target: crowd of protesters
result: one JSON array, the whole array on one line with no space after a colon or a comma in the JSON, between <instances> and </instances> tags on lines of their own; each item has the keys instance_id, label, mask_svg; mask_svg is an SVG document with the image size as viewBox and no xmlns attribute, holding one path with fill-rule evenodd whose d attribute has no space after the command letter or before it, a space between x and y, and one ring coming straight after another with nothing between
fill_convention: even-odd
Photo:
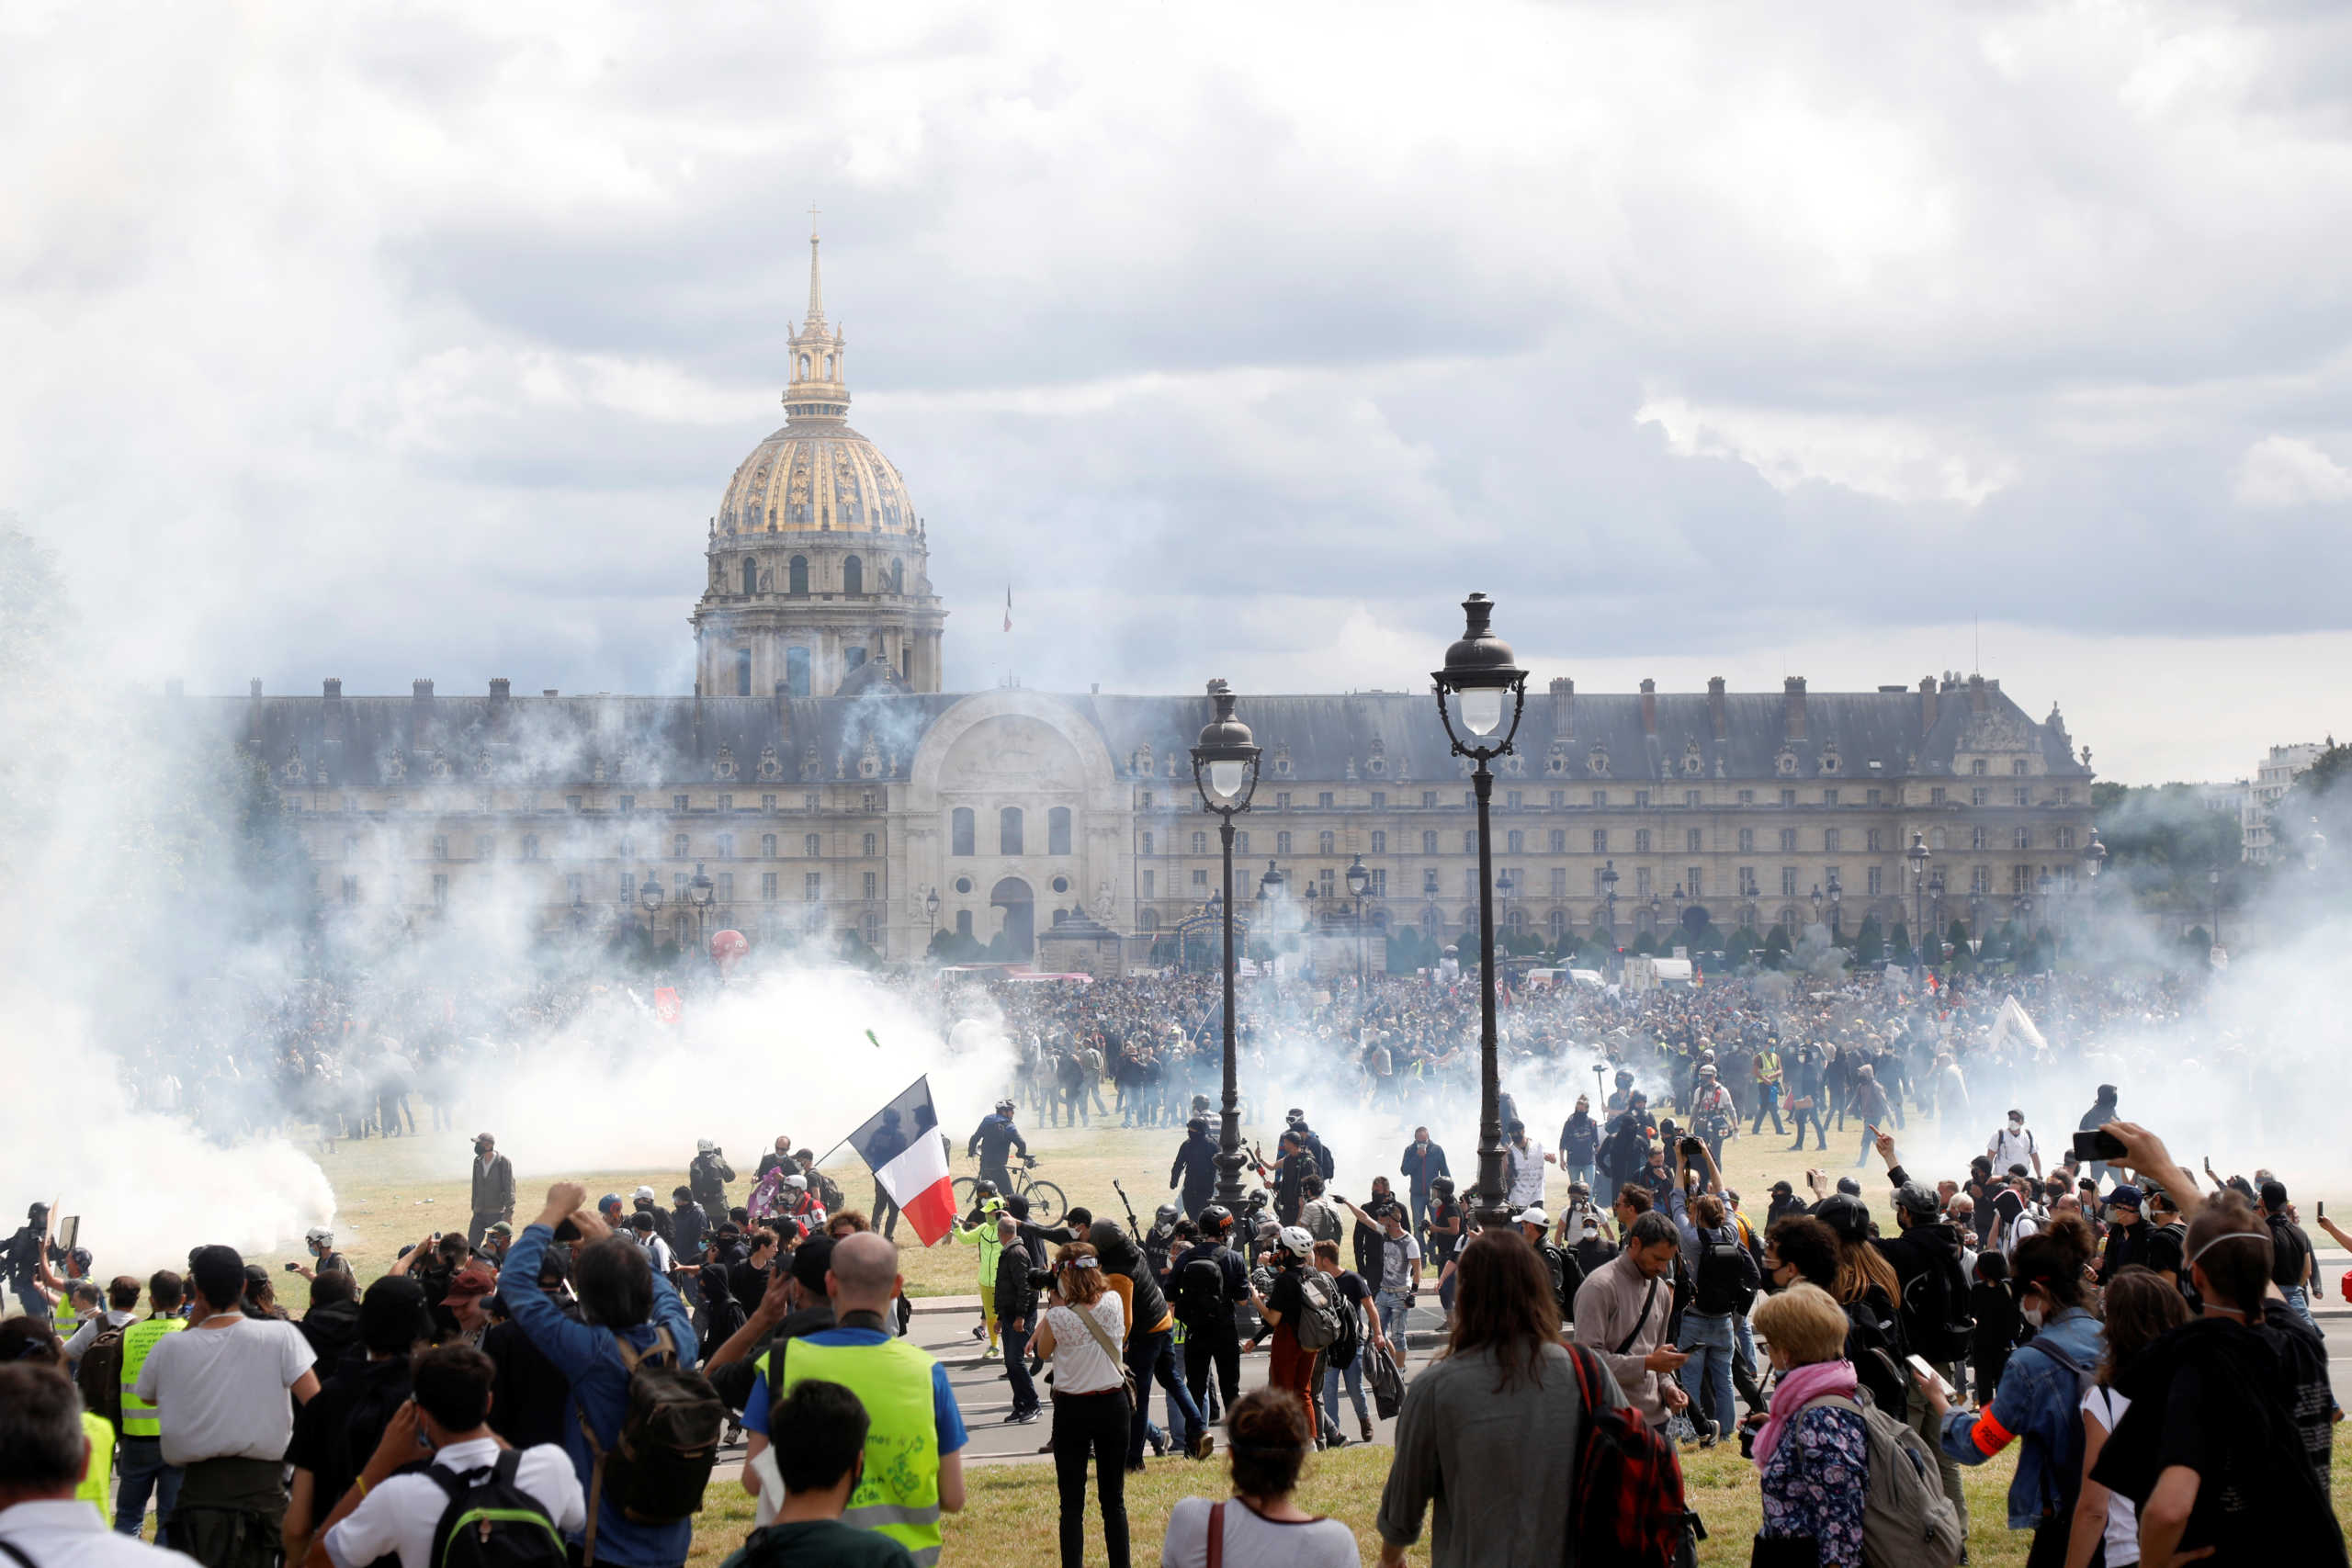
<instances>
[{"instance_id":1,"label":"crowd of protesters","mask_svg":"<svg viewBox=\"0 0 2352 1568\"><path fill-rule=\"evenodd\" d=\"M1638 996L1571 989L1515 995L1506 1011L1506 1224L1480 1224L1470 1149L1417 1127L1389 1172L1340 1172L1302 1109L1251 1159L1266 1190L1238 1213L1215 1201L1215 988L1204 976L1162 976L1079 987L959 980L933 998L944 1017L993 1008L1016 1052L1004 1123L1106 1119L1182 1134L1166 1204L1142 1235L1083 1209L1034 1217L997 1161L954 1230L977 1263L987 1359L1001 1358L1015 1426L1049 1420L1063 1563L1077 1564L1096 1530L1114 1568L1130 1560L1125 1484L1149 1450L1228 1457L1233 1495L1177 1507L1163 1560L1187 1563L1353 1562L1353 1543L1292 1501L1308 1455L1374 1437L1367 1391L1396 1425L1376 1524L1385 1563L1424 1542L1433 1564L1554 1562L1693 1539L1675 1453L1735 1442L1753 1461L1762 1509L1755 1561L1859 1568L1872 1549L1873 1465L1902 1464L1909 1518L1936 1549L1965 1550L1964 1470L2015 1449L2004 1518L2036 1567L2346 1559L2327 1488L2335 1405L2314 1320L2315 1250L2278 1174L2192 1175L2103 1088L2088 1109L2029 1104L2051 1056L2094 1060L2101 1032L2125 1021L2194 1032L2191 1002L2173 990L2047 978L1962 994L1901 995L1860 981L1792 987L1778 976ZM879 1185L865 1213L786 1135L741 1177L706 1142L663 1206L650 1186L599 1198L560 1181L520 1228L515 1172L487 1133L475 1138L467 1231L427 1236L363 1283L323 1229L307 1238L307 1312L289 1314L267 1273L223 1246L198 1246L181 1269L105 1281L90 1250L56 1245L45 1205L0 1250L17 1315L0 1323L0 1537L44 1566L101 1520L215 1568L437 1561L452 1517L499 1517L508 1555L650 1568L683 1563L711 1479L755 1498L742 1565L929 1562L952 1551L970 1430L943 1364L910 1341L895 1214ZM460 1100L445 1072L499 1036L429 1002L368 1012L318 987L287 1002L255 1066L300 1093L239 1096L240 1070L209 1074L181 1109L266 1123L296 1102L331 1137L408 1135L413 1093L443 1129ZM1423 976L1317 992L1245 1029L1245 1082L1319 1054L1325 1109L1426 1103L1453 1126L1475 1070L1475 992ZM1749 1201L1723 1179L1724 1143L1766 1127L1838 1156ZM1900 1144L1916 1113L1984 1129L1984 1151L1964 1169L1910 1170ZM549 991L526 1004L535 1023L635 998ZM1414 1311L1435 1308L1437 1357L1405 1378ZM1265 1388L1244 1393L1242 1358L1264 1351ZM2039 1028L2007 1024L2013 994Z\"/></svg>"}]
</instances>

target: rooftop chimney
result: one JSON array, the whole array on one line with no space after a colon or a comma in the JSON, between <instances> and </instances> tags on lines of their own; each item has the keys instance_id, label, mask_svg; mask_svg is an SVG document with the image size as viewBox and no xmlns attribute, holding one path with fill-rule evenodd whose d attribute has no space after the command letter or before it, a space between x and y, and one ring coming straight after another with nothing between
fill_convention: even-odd
<instances>
[{"instance_id":1,"label":"rooftop chimney","mask_svg":"<svg viewBox=\"0 0 2352 1568\"><path fill-rule=\"evenodd\" d=\"M511 681L507 678L492 678L490 682L490 698L493 704L506 704L511 698Z\"/></svg>"},{"instance_id":2,"label":"rooftop chimney","mask_svg":"<svg viewBox=\"0 0 2352 1568\"><path fill-rule=\"evenodd\" d=\"M1573 679L1555 676L1549 682L1552 725L1555 736L1566 737L1573 734L1573 707L1574 687Z\"/></svg>"},{"instance_id":3,"label":"rooftop chimney","mask_svg":"<svg viewBox=\"0 0 2352 1568\"><path fill-rule=\"evenodd\" d=\"M1938 714L1938 688L1935 676L1923 677L1919 684L1921 713L1921 731L1923 735L1932 731L1936 726Z\"/></svg>"},{"instance_id":4,"label":"rooftop chimney","mask_svg":"<svg viewBox=\"0 0 2352 1568\"><path fill-rule=\"evenodd\" d=\"M1645 737L1655 737L1657 733L1657 702L1655 680L1645 678L1640 682L1642 723Z\"/></svg>"},{"instance_id":5,"label":"rooftop chimney","mask_svg":"<svg viewBox=\"0 0 2352 1568\"><path fill-rule=\"evenodd\" d=\"M260 678L252 678L249 682L249 697L259 698L263 694L263 683Z\"/></svg>"},{"instance_id":6,"label":"rooftop chimney","mask_svg":"<svg viewBox=\"0 0 2352 1568\"><path fill-rule=\"evenodd\" d=\"M1806 682L1804 677L1791 676L1784 679L1784 716L1786 739L1792 741L1802 740L1806 738Z\"/></svg>"},{"instance_id":7,"label":"rooftop chimney","mask_svg":"<svg viewBox=\"0 0 2352 1568\"><path fill-rule=\"evenodd\" d=\"M342 682L340 678L325 678L322 683L322 701L329 703L339 703L342 696Z\"/></svg>"},{"instance_id":8,"label":"rooftop chimney","mask_svg":"<svg viewBox=\"0 0 2352 1568\"><path fill-rule=\"evenodd\" d=\"M424 702L432 700L434 694L434 682L431 679L420 678L413 681L413 697L414 701Z\"/></svg>"},{"instance_id":9,"label":"rooftop chimney","mask_svg":"<svg viewBox=\"0 0 2352 1568\"><path fill-rule=\"evenodd\" d=\"M1708 683L1708 703L1713 739L1720 743L1728 739L1726 699L1724 677L1711 677Z\"/></svg>"},{"instance_id":10,"label":"rooftop chimney","mask_svg":"<svg viewBox=\"0 0 2352 1568\"><path fill-rule=\"evenodd\" d=\"M1968 683L1970 706L1973 713L1981 715L1988 711L1989 702L1985 681L1982 674L1971 674Z\"/></svg>"}]
</instances>

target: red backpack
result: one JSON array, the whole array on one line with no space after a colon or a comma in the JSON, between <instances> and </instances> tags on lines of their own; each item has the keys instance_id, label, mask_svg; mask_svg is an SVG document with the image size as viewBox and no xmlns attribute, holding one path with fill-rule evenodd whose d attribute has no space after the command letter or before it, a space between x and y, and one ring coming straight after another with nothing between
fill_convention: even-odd
<instances>
[{"instance_id":1,"label":"red backpack","mask_svg":"<svg viewBox=\"0 0 2352 1568\"><path fill-rule=\"evenodd\" d=\"M1583 1403L1586 1424L1576 1462L1576 1521L1572 1527L1578 1568L1684 1568L1695 1560L1695 1542L1706 1538L1702 1523L1687 1507L1677 1450L1632 1406L1606 1406L1599 1400L1600 1367L1585 1347L1569 1346Z\"/></svg>"}]
</instances>

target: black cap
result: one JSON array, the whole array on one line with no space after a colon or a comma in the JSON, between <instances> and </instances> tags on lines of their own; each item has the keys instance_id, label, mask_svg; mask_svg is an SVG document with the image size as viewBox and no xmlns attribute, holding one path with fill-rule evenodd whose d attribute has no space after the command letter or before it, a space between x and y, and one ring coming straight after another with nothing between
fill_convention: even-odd
<instances>
[{"instance_id":1,"label":"black cap","mask_svg":"<svg viewBox=\"0 0 2352 1568\"><path fill-rule=\"evenodd\" d=\"M825 1282L834 1242L831 1238L820 1236L802 1243L795 1252L790 1266L790 1274L805 1290L819 1295L825 1294Z\"/></svg>"},{"instance_id":2,"label":"black cap","mask_svg":"<svg viewBox=\"0 0 2352 1568\"><path fill-rule=\"evenodd\" d=\"M385 1275L371 1283L363 1295L360 1307L360 1338L367 1350L380 1354L406 1353L416 1341L430 1339L435 1332L422 1284L407 1275Z\"/></svg>"}]
</instances>

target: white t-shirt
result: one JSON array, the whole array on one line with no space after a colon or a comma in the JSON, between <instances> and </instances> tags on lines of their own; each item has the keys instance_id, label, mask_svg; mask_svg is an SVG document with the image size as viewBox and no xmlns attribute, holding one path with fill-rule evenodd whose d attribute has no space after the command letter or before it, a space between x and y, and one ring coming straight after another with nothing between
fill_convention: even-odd
<instances>
[{"instance_id":1,"label":"white t-shirt","mask_svg":"<svg viewBox=\"0 0 2352 1568\"><path fill-rule=\"evenodd\" d=\"M435 1481L422 1473L394 1475L370 1490L356 1510L325 1534L326 1553L337 1568L357 1568L396 1551L403 1568L431 1568L438 1554L433 1534L449 1502L448 1495ZM520 1450L515 1484L547 1508L559 1534L585 1529L584 1495L571 1462L561 1446L543 1443ZM460 1473L494 1465L502 1450L494 1438L481 1438L450 1445L435 1453L434 1466Z\"/></svg>"},{"instance_id":2,"label":"white t-shirt","mask_svg":"<svg viewBox=\"0 0 2352 1568\"><path fill-rule=\"evenodd\" d=\"M113 1532L93 1505L77 1499L27 1501L0 1511L0 1537L44 1568L189 1568L191 1560L181 1553Z\"/></svg>"},{"instance_id":3,"label":"white t-shirt","mask_svg":"<svg viewBox=\"0 0 2352 1568\"><path fill-rule=\"evenodd\" d=\"M1544 1146L1531 1137L1525 1146L1507 1144L1505 1151L1510 1176L1510 1202L1516 1208L1540 1204L1543 1199L1546 1170Z\"/></svg>"},{"instance_id":4,"label":"white t-shirt","mask_svg":"<svg viewBox=\"0 0 2352 1568\"><path fill-rule=\"evenodd\" d=\"M213 1458L247 1458L275 1461L282 1460L291 1438L293 1416L288 1390L314 1364L314 1354L292 1322L243 1317L218 1328L197 1326L162 1337L151 1349L134 1387L139 1398L157 1406L164 1461L176 1467Z\"/></svg>"},{"instance_id":5,"label":"white t-shirt","mask_svg":"<svg viewBox=\"0 0 2352 1568\"><path fill-rule=\"evenodd\" d=\"M1411 1288L1413 1280L1411 1263L1420 1257L1419 1247L1413 1237L1408 1234L1396 1237L1382 1236L1380 1240L1382 1261L1381 1278L1377 1289L1384 1292L1402 1292Z\"/></svg>"},{"instance_id":6,"label":"white t-shirt","mask_svg":"<svg viewBox=\"0 0 2352 1568\"><path fill-rule=\"evenodd\" d=\"M1047 1307L1042 1316L1054 1334L1054 1392L1070 1394L1098 1393L1121 1386L1125 1367L1103 1351L1078 1316L1078 1308L1065 1304ZM1090 1310L1114 1348L1124 1344L1125 1318L1122 1303L1116 1293L1106 1289Z\"/></svg>"},{"instance_id":7,"label":"white t-shirt","mask_svg":"<svg viewBox=\"0 0 2352 1568\"><path fill-rule=\"evenodd\" d=\"M1996 1177L2006 1176L2012 1166L2023 1166L2031 1172L2036 1151L2036 1144L2030 1130L2020 1126L2013 1129L2005 1123L1994 1136L1988 1148Z\"/></svg>"},{"instance_id":8,"label":"white t-shirt","mask_svg":"<svg viewBox=\"0 0 2352 1568\"><path fill-rule=\"evenodd\" d=\"M1231 1568L1360 1568L1361 1559L1351 1530L1343 1523L1330 1518L1287 1522L1267 1520L1237 1498L1227 1498L1223 1511L1222 1562ZM1174 1504L1160 1561L1163 1568L1205 1568L1207 1531L1216 1500L1189 1496Z\"/></svg>"},{"instance_id":9,"label":"white t-shirt","mask_svg":"<svg viewBox=\"0 0 2352 1568\"><path fill-rule=\"evenodd\" d=\"M2107 1568L2128 1568L2141 1561L2135 1506L2127 1498L2110 1491L2105 1534ZM2130 1402L2106 1386L2095 1386L2083 1397L2081 1408L2099 1422L2111 1437Z\"/></svg>"}]
</instances>

